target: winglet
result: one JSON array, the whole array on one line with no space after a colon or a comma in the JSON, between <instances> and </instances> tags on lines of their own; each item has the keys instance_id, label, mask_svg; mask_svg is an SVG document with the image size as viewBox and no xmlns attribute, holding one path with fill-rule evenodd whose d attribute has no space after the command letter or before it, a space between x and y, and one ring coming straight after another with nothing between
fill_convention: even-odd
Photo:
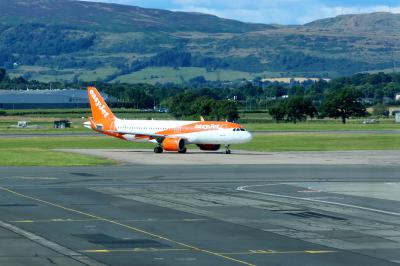
<instances>
[{"instance_id":1,"label":"winglet","mask_svg":"<svg viewBox=\"0 0 400 266\"><path fill-rule=\"evenodd\" d=\"M204 117L202 116L200 116L200 119L202 122L205 121Z\"/></svg>"}]
</instances>

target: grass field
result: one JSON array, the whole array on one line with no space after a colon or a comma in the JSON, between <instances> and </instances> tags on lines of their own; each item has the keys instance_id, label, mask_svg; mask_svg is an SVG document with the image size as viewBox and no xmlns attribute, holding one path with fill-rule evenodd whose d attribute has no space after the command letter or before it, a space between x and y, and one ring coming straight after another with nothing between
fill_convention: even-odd
<instances>
[{"instance_id":1,"label":"grass field","mask_svg":"<svg viewBox=\"0 0 400 266\"><path fill-rule=\"evenodd\" d=\"M176 69L169 67L150 67L140 71L118 77L112 82L133 83L149 83L154 84L158 82L163 83L169 82L173 82L178 84L186 82L191 79L195 77L202 76L207 80L213 81L222 80L252 79L254 76L246 72L227 70L214 71L210 72L204 68L192 67L184 67Z\"/></svg>"},{"instance_id":2,"label":"grass field","mask_svg":"<svg viewBox=\"0 0 400 266\"><path fill-rule=\"evenodd\" d=\"M29 80L35 80L48 83L58 81L65 82L63 81L69 82L73 81L75 76L77 80L87 81L95 81L98 79L103 79L107 76L112 74L118 70L113 67L100 67L93 70L83 69L63 69L61 70L44 67L32 66L23 66L25 65L17 67L19 68L10 71L9 75L11 78L18 77L29 72L30 76Z\"/></svg>"},{"instance_id":3,"label":"grass field","mask_svg":"<svg viewBox=\"0 0 400 266\"><path fill-rule=\"evenodd\" d=\"M0 138L0 166L85 166L111 164L115 162L109 160L88 156L72 154L54 151L54 149L69 148L83 148L92 149L99 148L106 149L116 148L120 149L141 148L153 148L155 144L147 143L135 143L123 141L109 137L97 136L90 136L86 137L70 137L26 138ZM400 134L295 134L297 135L268 134L268 135L256 135L251 143L237 145L233 145L232 149L269 152L302 151L337 151L360 150L400 150ZM188 148L196 148L193 144Z\"/></svg>"},{"instance_id":4,"label":"grass field","mask_svg":"<svg viewBox=\"0 0 400 266\"><path fill-rule=\"evenodd\" d=\"M340 124L316 124L302 123L296 124L286 123L282 124L268 123L249 123L243 125L247 130L255 132L258 131L280 131L278 132L287 131L318 131L341 130L355 131L366 130L400 130L400 124L371 124L367 125L359 124L348 124L344 125ZM53 129L53 123L45 122L33 122L30 124L38 125L38 129L28 128L19 129L9 126L16 125L16 122L0 122L0 134L47 134L80 133L91 132L90 130L82 126L83 120L79 119L72 119L73 123L72 128L64 129ZM135 119L133 116L128 118Z\"/></svg>"},{"instance_id":5,"label":"grass field","mask_svg":"<svg viewBox=\"0 0 400 266\"><path fill-rule=\"evenodd\" d=\"M0 166L89 166L115 164L116 162L106 159L83 155L55 151L52 149L65 148L130 148L130 143L111 138L93 136L95 137L52 137L46 138L42 137L34 138L0 138ZM145 143L137 143L132 147L143 148L152 148L151 144Z\"/></svg>"},{"instance_id":6,"label":"grass field","mask_svg":"<svg viewBox=\"0 0 400 266\"><path fill-rule=\"evenodd\" d=\"M338 121L331 121L327 122L311 122L292 124L294 123L278 123L280 124L272 123L247 123L242 125L246 128L251 131L301 131L316 130L321 131L336 130L393 130L400 130L400 124L389 121L376 124L362 124L360 121L343 124Z\"/></svg>"},{"instance_id":7,"label":"grass field","mask_svg":"<svg viewBox=\"0 0 400 266\"><path fill-rule=\"evenodd\" d=\"M102 137L50 137L48 138L41 137L37 138L0 138L0 166L87 166L112 164L116 162L106 159L89 156L54 151L51 149L64 148L126 148L126 142L115 140L117 139Z\"/></svg>"},{"instance_id":8,"label":"grass field","mask_svg":"<svg viewBox=\"0 0 400 266\"><path fill-rule=\"evenodd\" d=\"M33 137L14 138L4 137L0 138L0 166L85 166L100 165L116 163L105 159L88 156L72 154L54 151L54 149L69 148L86 148L90 149L101 148L151 148L155 145L148 143L131 143L108 137L101 136L67 137ZM367 150L400 150L400 134L358 134L354 133L344 134L323 134L302 132L298 134L278 134L256 135L251 143L232 146L233 150L238 149L257 151L322 151ZM11 116L0 117L0 134L32 134L83 133L92 131L81 126L84 121L81 117L89 116L89 109L82 109L64 110L55 110L22 110L8 111ZM337 120L313 120L303 123L274 123L270 120L266 123L246 123L242 125L251 131L307 131L318 130L322 131L331 130L400 130L400 124L394 123L393 119L382 119L376 124L361 124L362 120L350 120L348 124L343 125ZM117 109L116 113L120 118L135 119L174 119L170 114L162 113L141 112L137 110ZM65 129L53 129L53 120L68 119L72 121L73 128ZM31 121L31 125L38 125L38 129L28 128L24 129L12 128L11 126L22 120ZM262 119L267 115L264 113L245 113L246 119Z\"/></svg>"},{"instance_id":9,"label":"grass field","mask_svg":"<svg viewBox=\"0 0 400 266\"><path fill-rule=\"evenodd\" d=\"M5 148L1 147L0 150L0 166L86 166L105 165L114 164L115 162L106 159L90 156L80 155L69 153L64 153L37 148Z\"/></svg>"},{"instance_id":10,"label":"grass field","mask_svg":"<svg viewBox=\"0 0 400 266\"><path fill-rule=\"evenodd\" d=\"M90 114L88 109L79 109L65 110L61 109L59 110L31 110L7 110L10 116L0 116L0 134L39 133L55 133L78 132L90 132L81 125ZM378 124L363 124L361 119L355 119L349 120L347 124L343 124L338 120L308 120L310 121L295 124L293 123L275 123L269 118L263 123L241 123L245 128L251 131L305 131L348 130L400 130L400 123L395 123L393 119L380 119ZM115 115L122 119L168 120L175 119L170 113L146 112L136 110L124 109L115 109ZM72 128L68 129L53 129L53 121L66 118L72 122ZM37 129L30 128L20 129L14 127L18 121L30 121L32 125L39 125ZM263 113L246 113L246 117L257 120L266 115Z\"/></svg>"},{"instance_id":11,"label":"grass field","mask_svg":"<svg viewBox=\"0 0 400 266\"><path fill-rule=\"evenodd\" d=\"M256 151L269 151L273 152L290 151L338 151L361 150L400 150L400 134L297 134L295 135L265 135L255 136L252 142L247 144L236 145L232 148Z\"/></svg>"}]
</instances>

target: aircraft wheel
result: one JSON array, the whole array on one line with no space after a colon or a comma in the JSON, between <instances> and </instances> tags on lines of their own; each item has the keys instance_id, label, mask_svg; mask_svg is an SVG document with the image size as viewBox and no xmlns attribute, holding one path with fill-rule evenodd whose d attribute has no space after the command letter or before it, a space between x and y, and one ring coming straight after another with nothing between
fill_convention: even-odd
<instances>
[{"instance_id":1,"label":"aircraft wheel","mask_svg":"<svg viewBox=\"0 0 400 266\"><path fill-rule=\"evenodd\" d=\"M182 154L185 154L187 152L187 148L185 147L183 150L179 151L178 152Z\"/></svg>"},{"instance_id":2,"label":"aircraft wheel","mask_svg":"<svg viewBox=\"0 0 400 266\"><path fill-rule=\"evenodd\" d=\"M154 153L159 153L157 154L163 153L163 148L159 146L154 148Z\"/></svg>"},{"instance_id":3,"label":"aircraft wheel","mask_svg":"<svg viewBox=\"0 0 400 266\"><path fill-rule=\"evenodd\" d=\"M230 145L225 145L226 150L225 153L227 154L231 154Z\"/></svg>"}]
</instances>

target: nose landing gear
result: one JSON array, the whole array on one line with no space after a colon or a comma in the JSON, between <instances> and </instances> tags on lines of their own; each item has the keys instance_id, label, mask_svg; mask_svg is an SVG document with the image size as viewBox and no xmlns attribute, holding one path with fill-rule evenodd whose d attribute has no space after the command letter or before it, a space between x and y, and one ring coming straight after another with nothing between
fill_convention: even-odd
<instances>
[{"instance_id":1,"label":"nose landing gear","mask_svg":"<svg viewBox=\"0 0 400 266\"><path fill-rule=\"evenodd\" d=\"M231 154L230 145L225 145L226 150L225 153L227 154Z\"/></svg>"}]
</instances>

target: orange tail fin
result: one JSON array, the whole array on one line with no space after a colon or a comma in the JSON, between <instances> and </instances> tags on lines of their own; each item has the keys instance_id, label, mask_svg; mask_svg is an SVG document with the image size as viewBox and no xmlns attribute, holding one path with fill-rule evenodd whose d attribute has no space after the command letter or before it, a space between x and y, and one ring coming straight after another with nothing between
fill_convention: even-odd
<instances>
[{"instance_id":1,"label":"orange tail fin","mask_svg":"<svg viewBox=\"0 0 400 266\"><path fill-rule=\"evenodd\" d=\"M106 121L115 120L116 118L106 103L101 95L95 87L88 87L88 95L90 103L93 120L95 123L100 122Z\"/></svg>"}]
</instances>

